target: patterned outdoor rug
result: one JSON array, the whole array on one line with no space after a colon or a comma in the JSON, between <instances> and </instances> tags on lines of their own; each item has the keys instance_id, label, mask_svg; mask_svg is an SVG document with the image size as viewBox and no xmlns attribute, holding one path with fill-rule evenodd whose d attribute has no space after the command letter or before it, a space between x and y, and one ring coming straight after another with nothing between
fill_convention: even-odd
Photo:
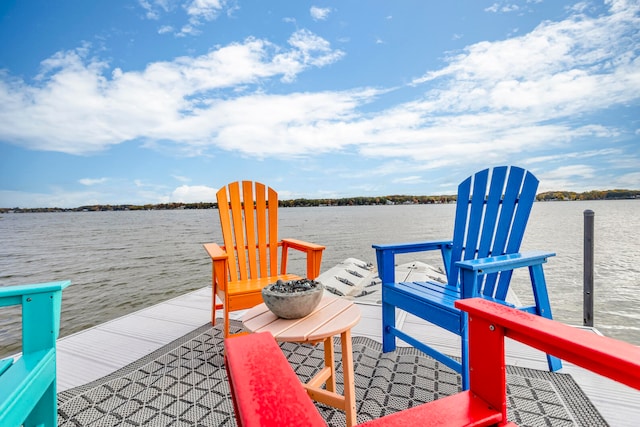
<instances>
[{"instance_id":1,"label":"patterned outdoor rug","mask_svg":"<svg viewBox=\"0 0 640 427\"><path fill-rule=\"evenodd\" d=\"M91 383L58 394L58 426L139 426L143 425L164 426L236 426L223 362L221 329L205 325L121 370ZM401 348L391 353L381 353L381 345L369 338L353 337L353 343L358 423L370 420L460 391L460 379L459 375L413 348ZM508 367L509 419L522 426L599 426L607 424L569 375L512 367ZM310 346L286 343L281 346L300 378L305 380L311 377L323 363L322 346ZM344 412L319 404L315 404L330 426L345 426ZM340 358L337 354L338 390L342 391ZM232 331L240 331L240 322L232 321ZM336 339L336 351L340 351L339 339Z\"/></svg>"}]
</instances>

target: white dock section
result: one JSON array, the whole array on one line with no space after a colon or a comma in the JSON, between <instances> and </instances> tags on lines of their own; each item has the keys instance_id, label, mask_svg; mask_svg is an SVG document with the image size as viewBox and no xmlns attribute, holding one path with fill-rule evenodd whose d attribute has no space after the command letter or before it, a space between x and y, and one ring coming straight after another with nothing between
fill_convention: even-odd
<instances>
[{"instance_id":1,"label":"white dock section","mask_svg":"<svg viewBox=\"0 0 640 427\"><path fill-rule=\"evenodd\" d=\"M211 321L211 288L207 287L60 339L57 346L58 382L58 392L85 384L109 374L133 362ZM563 361L562 373L570 373L575 380L611 426L616 427L636 426L640 416L640 392ZM400 327L418 338L433 343L435 347L452 354L459 354L459 337L400 311L396 319ZM510 340L507 344L507 364L536 369L547 370L545 354L519 343ZM380 342L382 329L381 306L369 303L360 304L362 319L352 330L352 336L365 336ZM234 312L232 318L239 319L244 312ZM397 345L405 345L401 340Z\"/></svg>"},{"instance_id":2,"label":"white dock section","mask_svg":"<svg viewBox=\"0 0 640 427\"><path fill-rule=\"evenodd\" d=\"M211 321L211 287L206 287L153 306L59 339L57 345L57 384L58 392L91 382L115 371L133 362Z\"/></svg>"}]
</instances>

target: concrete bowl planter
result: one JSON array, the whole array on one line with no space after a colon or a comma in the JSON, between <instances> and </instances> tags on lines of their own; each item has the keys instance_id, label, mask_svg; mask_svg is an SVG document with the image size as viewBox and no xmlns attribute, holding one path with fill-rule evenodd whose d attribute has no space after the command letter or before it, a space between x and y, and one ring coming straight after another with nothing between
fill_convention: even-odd
<instances>
[{"instance_id":1,"label":"concrete bowl planter","mask_svg":"<svg viewBox=\"0 0 640 427\"><path fill-rule=\"evenodd\" d=\"M311 313L317 306L321 300L324 288L321 283L308 279L302 279L285 282L279 279L276 283L268 285L262 289L262 294L264 302L271 311L279 317L287 319L295 319L304 317Z\"/></svg>"}]
</instances>

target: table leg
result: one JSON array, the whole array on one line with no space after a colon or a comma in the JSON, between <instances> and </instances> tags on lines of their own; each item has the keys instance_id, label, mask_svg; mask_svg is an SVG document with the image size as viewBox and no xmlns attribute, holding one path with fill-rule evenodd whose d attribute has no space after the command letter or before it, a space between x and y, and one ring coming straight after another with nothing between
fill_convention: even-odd
<instances>
[{"instance_id":1,"label":"table leg","mask_svg":"<svg viewBox=\"0 0 640 427\"><path fill-rule=\"evenodd\" d=\"M355 392L355 380L353 364L353 354L350 330L346 330L341 335L342 359L344 390L345 407L346 423L347 427L351 427L357 425L357 418Z\"/></svg>"},{"instance_id":2,"label":"table leg","mask_svg":"<svg viewBox=\"0 0 640 427\"><path fill-rule=\"evenodd\" d=\"M334 344L333 337L329 337L324 340L324 350L325 368L330 368L330 376L326 382L326 390L332 392L336 392L336 380L335 359Z\"/></svg>"}]
</instances>

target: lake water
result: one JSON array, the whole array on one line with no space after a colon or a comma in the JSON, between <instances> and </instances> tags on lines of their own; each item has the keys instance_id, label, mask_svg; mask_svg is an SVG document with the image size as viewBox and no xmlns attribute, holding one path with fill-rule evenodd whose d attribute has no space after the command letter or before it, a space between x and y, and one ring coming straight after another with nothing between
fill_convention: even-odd
<instances>
[{"instance_id":1,"label":"lake water","mask_svg":"<svg viewBox=\"0 0 640 427\"><path fill-rule=\"evenodd\" d=\"M221 241L216 210L173 210L169 211L149 211L4 214L0 219L0 285L36 283L70 279L73 284L63 292L61 335L67 335L210 284L210 261L202 246L204 242ZM558 253L544 266L554 318L572 324L583 324L583 211L589 208L595 212L595 326L604 334L640 345L640 200L618 201L552 202L534 204L522 250L548 250ZM375 263L375 254L370 244L451 238L455 205L399 205L389 206L291 208L280 209L280 237L292 237L326 245L322 266L323 271L350 257ZM20 333L19 312L16 308L0 308L0 356L17 351ZM521 299L528 300L527 273L514 275L514 287ZM290 260L292 272L304 273L304 259L294 255ZM433 253L421 259L434 265L440 262L437 254ZM415 255L405 255L400 262L418 259Z\"/></svg>"}]
</instances>

